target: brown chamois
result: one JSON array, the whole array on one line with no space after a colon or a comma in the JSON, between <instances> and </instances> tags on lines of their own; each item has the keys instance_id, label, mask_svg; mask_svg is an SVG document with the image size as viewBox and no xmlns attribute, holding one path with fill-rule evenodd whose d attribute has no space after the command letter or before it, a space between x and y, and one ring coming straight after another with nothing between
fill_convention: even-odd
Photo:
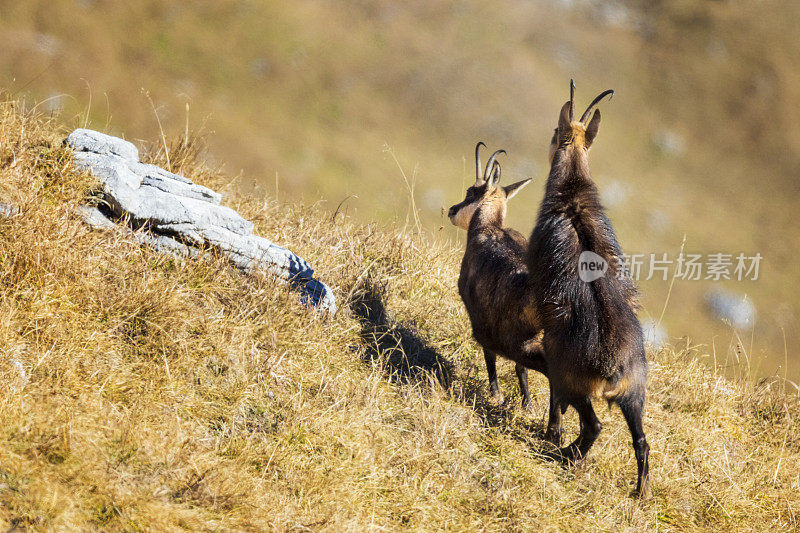
<instances>
[{"instance_id":1,"label":"brown chamois","mask_svg":"<svg viewBox=\"0 0 800 533\"><path fill-rule=\"evenodd\" d=\"M649 497L649 448L642 426L647 368L641 327L635 313L636 287L619 262L622 252L611 224L600 202L598 192L589 171L588 152L597 135L600 122L600 112L596 110L587 125L586 120L599 101L614 91L605 91L594 100L578 121L573 120L573 83L569 100L562 108L550 151L551 167L537 222L530 239L528 261L534 298L537 303L543 335L543 351L551 392L551 401L547 437L560 446L561 416L571 404L580 416L580 432L576 440L554 456L569 463L585 456L603 428L593 410L591 398L601 398L620 407L631 433L638 467L637 494L644 498ZM589 261L607 272L596 279L586 275Z\"/></svg>"},{"instance_id":2,"label":"brown chamois","mask_svg":"<svg viewBox=\"0 0 800 533\"><path fill-rule=\"evenodd\" d=\"M485 143L479 142L475 148L476 182L467 189L465 199L449 209L448 216L453 224L467 231L467 241L458 283L459 292L469 315L474 337L483 348L492 396L501 397L496 373L496 356L500 355L515 362L523 404L530 409L527 367L545 373L540 343L536 338L540 330L537 313L533 301L526 259L527 242L524 236L515 230L503 227L507 206L507 201L532 180L526 179L504 187L498 185L501 175L501 167L495 158L505 150L498 150L491 157L482 174L479 150Z\"/></svg>"}]
</instances>

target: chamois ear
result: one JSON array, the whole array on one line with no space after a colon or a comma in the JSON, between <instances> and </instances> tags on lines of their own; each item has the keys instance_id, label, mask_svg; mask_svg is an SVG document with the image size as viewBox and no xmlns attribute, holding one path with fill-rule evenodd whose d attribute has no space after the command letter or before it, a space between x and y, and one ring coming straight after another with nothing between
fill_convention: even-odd
<instances>
[{"instance_id":1,"label":"chamois ear","mask_svg":"<svg viewBox=\"0 0 800 533\"><path fill-rule=\"evenodd\" d=\"M515 196L518 192L532 181L532 178L528 178L512 184L508 185L503 188L506 194L506 199L508 200Z\"/></svg>"},{"instance_id":2,"label":"chamois ear","mask_svg":"<svg viewBox=\"0 0 800 533\"><path fill-rule=\"evenodd\" d=\"M571 100L565 103L560 112L558 124L558 134L561 139L566 133L571 131L570 122L570 117L572 105Z\"/></svg>"},{"instance_id":3,"label":"chamois ear","mask_svg":"<svg viewBox=\"0 0 800 533\"><path fill-rule=\"evenodd\" d=\"M594 113L587 127L585 135L585 145L587 149L589 149L598 132L601 119L600 112L598 108Z\"/></svg>"},{"instance_id":4,"label":"chamois ear","mask_svg":"<svg viewBox=\"0 0 800 533\"><path fill-rule=\"evenodd\" d=\"M550 144L548 150L548 161L552 166L553 159L558 146L558 128L556 128L551 139Z\"/></svg>"}]
</instances>

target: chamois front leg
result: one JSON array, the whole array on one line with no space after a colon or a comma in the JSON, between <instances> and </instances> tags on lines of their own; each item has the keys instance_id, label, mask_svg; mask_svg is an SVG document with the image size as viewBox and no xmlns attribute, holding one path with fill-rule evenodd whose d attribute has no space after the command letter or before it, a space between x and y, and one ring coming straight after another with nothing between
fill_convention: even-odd
<instances>
[{"instance_id":1,"label":"chamois front leg","mask_svg":"<svg viewBox=\"0 0 800 533\"><path fill-rule=\"evenodd\" d=\"M522 352L515 357L516 365L515 369L519 381L521 393L523 397L523 407L532 410L532 404L530 398L528 382L528 369L532 369L546 376L547 376L547 371L542 342L532 340L524 343Z\"/></svg>"},{"instance_id":2,"label":"chamois front leg","mask_svg":"<svg viewBox=\"0 0 800 533\"><path fill-rule=\"evenodd\" d=\"M487 368L491 396L497 401L502 402L503 398L502 393L500 392L496 368L496 354L484 348L484 355Z\"/></svg>"},{"instance_id":3,"label":"chamois front leg","mask_svg":"<svg viewBox=\"0 0 800 533\"><path fill-rule=\"evenodd\" d=\"M526 367L519 363L516 363L515 370L519 381L520 391L522 398L522 406L529 411L533 410L529 393L528 378L528 371Z\"/></svg>"}]
</instances>

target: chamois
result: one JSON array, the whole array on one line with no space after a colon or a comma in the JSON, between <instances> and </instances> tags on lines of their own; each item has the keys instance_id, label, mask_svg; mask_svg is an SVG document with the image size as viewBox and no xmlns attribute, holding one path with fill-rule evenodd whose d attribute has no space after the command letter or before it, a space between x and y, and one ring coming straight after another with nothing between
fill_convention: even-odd
<instances>
[{"instance_id":1,"label":"chamois","mask_svg":"<svg viewBox=\"0 0 800 533\"><path fill-rule=\"evenodd\" d=\"M647 368L641 327L635 313L637 293L636 287L620 263L622 252L611 224L600 202L598 192L589 171L588 152L598 132L601 114L598 109L587 124L586 120L599 102L614 91L603 91L590 105L577 122L573 120L574 83L571 83L570 100L562 107L550 151L551 167L537 221L529 242L528 261L534 298L537 303L543 334L543 354L551 390L551 399L547 437L560 445L561 417L570 404L577 410L580 420L580 433L574 442L554 455L563 461L572 462L586 455L603 428L593 410L591 398L599 397L620 407L632 436L638 471L636 494L644 498L649 497L649 448L642 426ZM586 262L587 258L608 266L605 275L595 279L582 274L580 262Z\"/></svg>"},{"instance_id":2,"label":"chamois","mask_svg":"<svg viewBox=\"0 0 800 533\"><path fill-rule=\"evenodd\" d=\"M530 287L526 256L527 242L524 236L515 230L503 227L508 201L532 180L526 179L504 187L498 185L502 172L496 157L506 151L495 151L481 174L480 148L486 144L479 142L475 147L476 182L467 189L465 199L449 209L448 216L453 224L467 231L467 241L458 283L459 292L469 315L474 337L483 348L492 396L501 397L496 373L496 356L500 355L515 362L523 404L530 410L527 367L545 373L540 343L536 338L540 330Z\"/></svg>"}]
</instances>

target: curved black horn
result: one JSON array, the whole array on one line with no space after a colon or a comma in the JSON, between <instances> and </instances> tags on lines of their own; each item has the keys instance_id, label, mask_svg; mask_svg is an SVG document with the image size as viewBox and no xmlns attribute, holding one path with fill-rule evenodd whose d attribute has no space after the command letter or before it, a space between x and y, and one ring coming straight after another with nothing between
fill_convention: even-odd
<instances>
[{"instance_id":1,"label":"curved black horn","mask_svg":"<svg viewBox=\"0 0 800 533\"><path fill-rule=\"evenodd\" d=\"M615 95L615 91L610 89L603 92L595 98L586 110L581 117L580 122L585 123L586 119L589 118L590 114L593 109L605 96L610 95L609 101Z\"/></svg>"},{"instance_id":2,"label":"curved black horn","mask_svg":"<svg viewBox=\"0 0 800 533\"><path fill-rule=\"evenodd\" d=\"M571 123L574 119L574 98L575 86L574 79L570 78L570 98L569 119Z\"/></svg>"},{"instance_id":3,"label":"curved black horn","mask_svg":"<svg viewBox=\"0 0 800 533\"><path fill-rule=\"evenodd\" d=\"M475 151L476 175L476 183L481 182L481 177L480 173L481 169L481 163L479 151L481 146L485 147L486 146L483 142L479 142L476 144Z\"/></svg>"},{"instance_id":4,"label":"curved black horn","mask_svg":"<svg viewBox=\"0 0 800 533\"><path fill-rule=\"evenodd\" d=\"M500 162L495 161L491 171L490 176L494 173L496 168L497 178L496 182L494 183L499 183L501 176L501 167L499 163Z\"/></svg>"},{"instance_id":5,"label":"curved black horn","mask_svg":"<svg viewBox=\"0 0 800 533\"><path fill-rule=\"evenodd\" d=\"M490 173L493 169L493 165L495 164L496 157L500 154L506 154L506 150L501 149L494 152L487 163L484 173L484 181L488 181Z\"/></svg>"}]
</instances>

